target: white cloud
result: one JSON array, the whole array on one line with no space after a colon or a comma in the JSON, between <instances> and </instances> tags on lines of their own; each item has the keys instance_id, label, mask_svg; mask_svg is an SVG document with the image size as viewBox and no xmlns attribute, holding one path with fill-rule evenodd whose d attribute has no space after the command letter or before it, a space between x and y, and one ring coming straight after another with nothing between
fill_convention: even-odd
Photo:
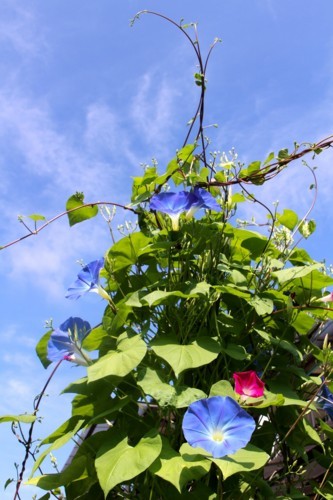
<instances>
[{"instance_id":1,"label":"white cloud","mask_svg":"<svg viewBox=\"0 0 333 500\"><path fill-rule=\"evenodd\" d=\"M36 363L36 357L31 354L33 354L33 350L29 350L29 354L26 353L12 352L9 353L7 352L1 355L1 358L3 363L11 366L12 367L19 367L23 365L27 367L34 367ZM20 336L20 343L21 343L25 342L24 341Z\"/></svg>"},{"instance_id":2,"label":"white cloud","mask_svg":"<svg viewBox=\"0 0 333 500\"><path fill-rule=\"evenodd\" d=\"M62 192L79 188L84 184L90 192L96 192L103 173L103 165L97 162L93 164L89 157L79 148L75 148L71 143L71 139L64 131L60 132L51 117L51 112L46 102L32 102L16 93L2 92L0 96L0 116L1 122L0 135L3 139L11 142L13 149L21 155L21 168L36 177L36 182L40 177L46 180L45 191L51 194L60 191Z\"/></svg>"},{"instance_id":3,"label":"white cloud","mask_svg":"<svg viewBox=\"0 0 333 500\"><path fill-rule=\"evenodd\" d=\"M147 72L141 78L138 83L138 91L133 100L132 107L132 118L135 126L148 145L155 143L161 144L162 137L165 145L170 139L170 132L174 123L173 114L175 111L175 99L180 96L180 92L176 90L176 86L173 87L170 81L168 82L166 78L154 72Z\"/></svg>"},{"instance_id":4,"label":"white cloud","mask_svg":"<svg viewBox=\"0 0 333 500\"><path fill-rule=\"evenodd\" d=\"M119 144L119 127L118 118L114 112L104 103L92 103L88 108L86 114L86 129L84 133L84 137L88 151L99 156L100 156L106 153L113 153L117 148Z\"/></svg>"},{"instance_id":5,"label":"white cloud","mask_svg":"<svg viewBox=\"0 0 333 500\"><path fill-rule=\"evenodd\" d=\"M3 182L6 187L3 194L9 191L15 193L20 187L21 191L16 198L15 208L27 214L27 204L36 212L36 201L45 206L45 199L49 210L55 203L59 206L59 200L64 207L67 197L77 191L84 191L86 201L97 201L101 200L128 203L128 197L122 196L123 191L129 192L128 177L139 168L140 158L134 152L135 134L129 134L130 127L105 104L93 103L87 108L86 123L81 136L75 136L68 130L60 130L52 116L52 112L47 103L41 100L31 100L17 93L0 90L0 141L6 154L2 161L3 165ZM15 157L15 178L13 178L12 163L10 157L13 153ZM20 199L22 209L17 207L17 199ZM19 177L21 183L16 183ZM34 192L31 197L30 189ZM8 210L7 203L4 210Z\"/></svg>"},{"instance_id":6,"label":"white cloud","mask_svg":"<svg viewBox=\"0 0 333 500\"><path fill-rule=\"evenodd\" d=\"M29 287L33 290L44 290L50 299L63 299L66 289L75 278L79 268L74 265L75 261L81 259L91 259L98 258L102 255L110 242L106 226L90 221L83 223L81 228L70 228L65 224L55 224L37 237L33 237L4 251L3 256L7 277L13 282L19 282L21 287ZM83 224L88 224L88 228Z\"/></svg>"},{"instance_id":7,"label":"white cloud","mask_svg":"<svg viewBox=\"0 0 333 500\"><path fill-rule=\"evenodd\" d=\"M36 18L36 13L32 9L27 7L26 2L25 3L14 0L3 0L0 9L0 40L2 44L6 43L18 53L26 58L30 56L34 56L40 54L40 47L45 48L45 40L43 39L42 32Z\"/></svg>"},{"instance_id":8,"label":"white cloud","mask_svg":"<svg viewBox=\"0 0 333 500\"><path fill-rule=\"evenodd\" d=\"M20 401L20 405L22 409L22 413L27 412L27 408L31 408L32 404L35 394L34 388L31 383L31 379L28 381L24 381L25 379L20 372L17 377L10 378L6 377L6 386L3 391L2 396L3 400L1 404L0 409L1 414L8 413L12 411L17 411L17 404L18 398Z\"/></svg>"},{"instance_id":9,"label":"white cloud","mask_svg":"<svg viewBox=\"0 0 333 500\"><path fill-rule=\"evenodd\" d=\"M18 326L14 324L11 324L1 331L1 337L4 342L10 342L17 336Z\"/></svg>"},{"instance_id":10,"label":"white cloud","mask_svg":"<svg viewBox=\"0 0 333 500\"><path fill-rule=\"evenodd\" d=\"M24 335L24 332L22 332L22 326L15 324L11 324L1 328L1 339L4 344L11 344L12 347L16 341L18 337L20 340L20 347L25 348L23 349L35 347L36 343L36 339L27 335Z\"/></svg>"}]
</instances>

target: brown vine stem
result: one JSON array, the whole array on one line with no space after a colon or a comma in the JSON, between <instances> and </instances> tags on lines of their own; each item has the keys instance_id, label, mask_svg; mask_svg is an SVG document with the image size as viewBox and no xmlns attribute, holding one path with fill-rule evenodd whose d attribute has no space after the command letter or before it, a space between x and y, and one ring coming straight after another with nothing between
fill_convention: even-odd
<instances>
[{"instance_id":1,"label":"brown vine stem","mask_svg":"<svg viewBox=\"0 0 333 500\"><path fill-rule=\"evenodd\" d=\"M328 468L325 473L321 482L318 489L320 490L324 485L327 479L329 473L333 465L333 462L331 462ZM319 493L316 493L316 494L313 500L319 500Z\"/></svg>"},{"instance_id":2,"label":"brown vine stem","mask_svg":"<svg viewBox=\"0 0 333 500\"><path fill-rule=\"evenodd\" d=\"M315 392L314 394L303 409L295 421L284 436L279 442L280 445L284 443L288 437L292 432L294 430L298 423L303 417L307 412L314 401L318 394L325 384L327 380L324 380Z\"/></svg>"},{"instance_id":3,"label":"brown vine stem","mask_svg":"<svg viewBox=\"0 0 333 500\"><path fill-rule=\"evenodd\" d=\"M200 89L201 87L199 102L195 113L190 123L190 126L183 144L183 148L187 144L195 123L199 119L198 131L196 135L195 142L201 140L202 150L201 154L204 165L209 167L206 158L206 151L207 145L205 144L205 140L203 132L205 98L206 86L206 72L208 63L212 50L221 39L217 38L216 37L209 49L208 54L205 60L203 60L198 35L196 23L191 23L186 26L191 26L194 30L194 39L192 39L186 31L185 26L187 25L177 24L175 21L168 17L155 11L144 10L137 13L131 24L133 25L134 21L139 18L141 14L147 14L154 15L163 19L178 28L187 39L195 52L199 68L201 78Z\"/></svg>"},{"instance_id":4,"label":"brown vine stem","mask_svg":"<svg viewBox=\"0 0 333 500\"><path fill-rule=\"evenodd\" d=\"M181 24L177 24L174 20L164 15L154 11L147 10L143 10L136 14L132 23L142 15L140 14L147 14L156 16L166 21L180 30L187 39L192 47L194 51L200 68L200 72L204 80L205 74L205 69L207 64L204 64L202 59L199 42L196 29L195 27L195 23L190 23L195 30L195 40L192 39L186 31ZM205 92L205 86L203 80L201 87L201 92L198 106L196 112L194 116L183 144L183 148L187 143L195 122L199 115L200 119L199 129L196 137L198 138L202 132L203 114L203 104ZM210 49L209 55L211 51Z\"/></svg>"},{"instance_id":5,"label":"brown vine stem","mask_svg":"<svg viewBox=\"0 0 333 500\"><path fill-rule=\"evenodd\" d=\"M119 207L133 212L133 213L137 213L137 211L131 207L111 202L95 202L91 203L87 203L74 208L63 212L57 215L49 220L44 224L35 230L31 230L27 228L30 232L29 233L6 244L2 246L0 246L0 250L3 250L27 238L37 234L47 227L52 223L64 216L81 209L87 207L91 207L97 205L110 205Z\"/></svg>"},{"instance_id":6,"label":"brown vine stem","mask_svg":"<svg viewBox=\"0 0 333 500\"><path fill-rule=\"evenodd\" d=\"M228 181L222 182L217 181L214 179L208 182L200 182L196 185L203 187L208 187L212 186L217 187L221 187L243 183L245 182L251 184L257 184L274 177L279 173L290 163L310 153L318 154L319 150L327 149L333 146L333 135L331 135L324 139L323 139L316 143L299 151L299 147L292 153L288 157L280 159L256 171L252 175L240 178L236 177Z\"/></svg>"},{"instance_id":7,"label":"brown vine stem","mask_svg":"<svg viewBox=\"0 0 333 500\"><path fill-rule=\"evenodd\" d=\"M22 483L27 461L29 456L32 443L32 437L34 426L36 419L31 424L29 429L27 441L24 443L26 450L24 458L22 462L21 469L18 480L17 481L16 488L13 500L19 499L19 493L20 487ZM52 371L45 384L34 405L34 411L33 413L36 417L39 407L41 401L50 382L58 368L63 360L60 360L56 365Z\"/></svg>"}]
</instances>

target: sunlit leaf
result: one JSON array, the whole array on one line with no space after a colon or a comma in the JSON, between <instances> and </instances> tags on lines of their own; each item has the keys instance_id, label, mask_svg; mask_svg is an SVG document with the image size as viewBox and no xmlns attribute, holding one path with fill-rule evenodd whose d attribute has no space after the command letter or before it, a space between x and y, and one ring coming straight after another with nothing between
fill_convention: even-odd
<instances>
[{"instance_id":1,"label":"sunlit leaf","mask_svg":"<svg viewBox=\"0 0 333 500\"><path fill-rule=\"evenodd\" d=\"M89 383L103 378L109 376L124 377L135 368L136 368L146 354L147 348L145 343L139 335L129 336L126 331L125 333L119 336L117 343L117 349L103 356L96 362L92 365L88 367L88 377Z\"/></svg>"},{"instance_id":2,"label":"sunlit leaf","mask_svg":"<svg viewBox=\"0 0 333 500\"><path fill-rule=\"evenodd\" d=\"M257 398L249 397L244 400L240 401L239 402L243 408L265 408L271 406L281 406L285 403L285 399L282 394L276 394L265 390L263 397Z\"/></svg>"},{"instance_id":3,"label":"sunlit leaf","mask_svg":"<svg viewBox=\"0 0 333 500\"><path fill-rule=\"evenodd\" d=\"M100 346L104 338L108 335L106 331L104 330L103 326L99 326L97 327L92 329L89 334L85 338L82 345L83 348L88 351L93 351L99 349Z\"/></svg>"},{"instance_id":4,"label":"sunlit leaf","mask_svg":"<svg viewBox=\"0 0 333 500\"><path fill-rule=\"evenodd\" d=\"M40 466L44 459L48 456L50 452L61 447L69 441L76 433L80 429L82 425L82 420L79 420L75 427L71 430L62 435L51 444L48 448L38 455L36 460L32 468L30 478ZM37 484L38 477L31 480L36 482L32 482L31 484ZM44 489L49 489L48 487ZM60 483L59 487L62 484Z\"/></svg>"},{"instance_id":5,"label":"sunlit leaf","mask_svg":"<svg viewBox=\"0 0 333 500\"><path fill-rule=\"evenodd\" d=\"M278 280L281 285L293 280L297 278L302 278L308 275L315 270L321 269L324 265L321 263L316 263L305 266L298 266L285 269L276 271L272 273L272 277L273 276L278 279Z\"/></svg>"},{"instance_id":6,"label":"sunlit leaf","mask_svg":"<svg viewBox=\"0 0 333 500\"><path fill-rule=\"evenodd\" d=\"M221 470L224 480L231 476L239 472L248 472L259 469L265 465L270 458L268 454L264 451L250 444L249 444L244 448L239 450L232 455L218 459L210 458L217 466Z\"/></svg>"},{"instance_id":7,"label":"sunlit leaf","mask_svg":"<svg viewBox=\"0 0 333 500\"><path fill-rule=\"evenodd\" d=\"M45 490L51 490L61 486L66 485L72 481L76 481L80 479L88 476L88 472L86 466L86 457L82 456L71 462L69 466L60 473L43 475L35 478L30 478L27 482L27 484L37 486Z\"/></svg>"},{"instance_id":8,"label":"sunlit leaf","mask_svg":"<svg viewBox=\"0 0 333 500\"><path fill-rule=\"evenodd\" d=\"M41 338L37 344L36 347L36 352L44 368L46 368L52 363L51 361L47 359L47 347L52 331L53 330L48 330Z\"/></svg>"},{"instance_id":9,"label":"sunlit leaf","mask_svg":"<svg viewBox=\"0 0 333 500\"><path fill-rule=\"evenodd\" d=\"M133 447L128 444L128 439L119 437L116 433L110 438L106 438L105 444L98 452L95 463L99 481L106 497L111 490L118 484L120 484L135 477L147 469L160 454L162 447L162 441L160 436L154 429L148 433Z\"/></svg>"},{"instance_id":10,"label":"sunlit leaf","mask_svg":"<svg viewBox=\"0 0 333 500\"><path fill-rule=\"evenodd\" d=\"M272 313L274 306L273 302L270 299L263 297L256 296L247 300L250 305L253 306L256 312L259 316L261 316Z\"/></svg>"},{"instance_id":11,"label":"sunlit leaf","mask_svg":"<svg viewBox=\"0 0 333 500\"><path fill-rule=\"evenodd\" d=\"M169 363L177 377L183 371L187 369L199 367L209 363L216 359L221 350L220 344L217 341L210 337L201 337L194 341L188 345L181 345L177 343L176 339L168 336L164 337L160 337L152 342L152 349L157 355Z\"/></svg>"},{"instance_id":12,"label":"sunlit leaf","mask_svg":"<svg viewBox=\"0 0 333 500\"><path fill-rule=\"evenodd\" d=\"M282 215L278 215L277 220L279 223L286 227L290 230L294 229L298 221L298 217L296 213L293 211L289 209L284 209Z\"/></svg>"},{"instance_id":13,"label":"sunlit leaf","mask_svg":"<svg viewBox=\"0 0 333 500\"><path fill-rule=\"evenodd\" d=\"M9 422L31 423L35 421L37 417L34 415L24 414L20 414L22 415L6 415L0 416L0 423Z\"/></svg>"},{"instance_id":14,"label":"sunlit leaf","mask_svg":"<svg viewBox=\"0 0 333 500\"><path fill-rule=\"evenodd\" d=\"M66 211L69 211L68 216L69 221L69 225L72 226L76 224L84 221L91 218L95 217L98 213L98 209L97 205L92 204L87 206L83 206L84 204L84 197L83 193L79 193L77 192L68 199L66 205ZM77 209L78 210L72 210Z\"/></svg>"},{"instance_id":15,"label":"sunlit leaf","mask_svg":"<svg viewBox=\"0 0 333 500\"><path fill-rule=\"evenodd\" d=\"M221 380L213 384L211 388L209 396L211 397L214 396L228 396L236 400L237 399L236 395L232 386L229 382L225 380Z\"/></svg>"},{"instance_id":16,"label":"sunlit leaf","mask_svg":"<svg viewBox=\"0 0 333 500\"><path fill-rule=\"evenodd\" d=\"M46 220L45 216L38 214L30 214L32 215L28 215L27 217L36 222L39 221L44 221Z\"/></svg>"},{"instance_id":17,"label":"sunlit leaf","mask_svg":"<svg viewBox=\"0 0 333 500\"><path fill-rule=\"evenodd\" d=\"M275 156L274 152L271 152L267 157L264 162L264 163L262 164L267 165L273 160Z\"/></svg>"},{"instance_id":18,"label":"sunlit leaf","mask_svg":"<svg viewBox=\"0 0 333 500\"><path fill-rule=\"evenodd\" d=\"M174 485L181 494L182 490L187 483L192 480L198 480L209 472L211 466L211 462L205 458L199 455L181 455L171 448L167 440L163 438L163 446L162 451L158 459L149 468L150 472L160 477Z\"/></svg>"},{"instance_id":19,"label":"sunlit leaf","mask_svg":"<svg viewBox=\"0 0 333 500\"><path fill-rule=\"evenodd\" d=\"M151 238L149 238L140 232L124 237L112 246L107 255L108 264L114 272L119 271L136 263L137 263L139 256L148 253L153 253L153 249L150 248Z\"/></svg>"},{"instance_id":20,"label":"sunlit leaf","mask_svg":"<svg viewBox=\"0 0 333 500\"><path fill-rule=\"evenodd\" d=\"M278 154L278 159L285 159L289 158L289 154L288 149L285 148L285 149L280 150Z\"/></svg>"},{"instance_id":21,"label":"sunlit leaf","mask_svg":"<svg viewBox=\"0 0 333 500\"><path fill-rule=\"evenodd\" d=\"M199 389L184 386L176 387L175 386L163 381L162 376L158 371L148 368L141 370L138 376L138 385L142 388L146 395L153 397L158 402L161 407L168 405L177 408L182 408L186 407L193 402L206 397L205 393Z\"/></svg>"},{"instance_id":22,"label":"sunlit leaf","mask_svg":"<svg viewBox=\"0 0 333 500\"><path fill-rule=\"evenodd\" d=\"M205 281L200 283L192 284L184 291L176 290L171 292L162 290L157 290L148 294L144 295L141 300L142 303L145 303L149 306L155 306L165 302L170 298L184 298L186 299L196 297L200 295L207 295L209 291L210 287ZM130 302L130 305L133 305L133 302Z\"/></svg>"},{"instance_id":23,"label":"sunlit leaf","mask_svg":"<svg viewBox=\"0 0 333 500\"><path fill-rule=\"evenodd\" d=\"M74 429L77 429L77 426L79 422L79 420L82 425L84 421L77 415L71 417L66 421L58 427L58 429L44 439L42 442L43 445L52 443Z\"/></svg>"}]
</instances>

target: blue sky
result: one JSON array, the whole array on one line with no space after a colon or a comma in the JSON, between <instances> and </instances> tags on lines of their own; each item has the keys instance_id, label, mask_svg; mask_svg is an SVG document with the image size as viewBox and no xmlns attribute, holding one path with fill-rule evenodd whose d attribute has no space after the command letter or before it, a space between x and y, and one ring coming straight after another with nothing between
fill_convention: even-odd
<instances>
[{"instance_id":1,"label":"blue sky","mask_svg":"<svg viewBox=\"0 0 333 500\"><path fill-rule=\"evenodd\" d=\"M143 164L156 157L162 169L181 146L186 132L186 123L193 115L199 91L193 82L196 62L191 48L175 28L153 16L144 16L130 29L128 21L141 9L156 10L176 20L197 21L204 54L216 36L223 40L213 52L208 72L206 124L219 123L218 129L207 129L216 150L229 151L233 146L244 163L265 158L269 152L293 146L293 142L316 141L333 133L333 5L331 0L321 0L319 9L311 0L245 0L174 1L130 0L121 2L76 0L2 0L0 7L0 240L4 244L24 234L24 229L17 221L17 216L38 213L50 218L63 210L68 197L76 191L84 191L87 200L127 203L130 190L130 177L141 173ZM96 295L74 303L63 296L79 270L78 260L90 261L100 257L111 243L105 222L100 218L69 229L65 218L39 234L1 252L1 328L0 377L2 388L0 415L31 411L33 399L45 382L47 375L34 354L34 346L44 331L44 321L51 318L57 326L70 316L80 315L93 324L101 315L103 304ZM318 259L333 263L332 241L333 231L329 222L333 180L333 152L328 150L315 160L318 167L319 197L312 216L317 222L317 232L304 246ZM300 163L295 163L274 182L267 185L259 196L269 204L279 199L281 208L292 208L303 216L312 202L311 177ZM36 437L43 437L69 415L69 400L59 394L64 385L83 373L67 363L53 381L41 409L44 420L37 430ZM0 431L2 460L0 490L7 478L15 476L14 462L21 462L24 450L15 441L7 424L1 424ZM33 488L22 488L22 499L31 499ZM266 217L253 205L253 212L259 220ZM117 223L131 217L118 211ZM9 489L4 498L13 497Z\"/></svg>"}]
</instances>

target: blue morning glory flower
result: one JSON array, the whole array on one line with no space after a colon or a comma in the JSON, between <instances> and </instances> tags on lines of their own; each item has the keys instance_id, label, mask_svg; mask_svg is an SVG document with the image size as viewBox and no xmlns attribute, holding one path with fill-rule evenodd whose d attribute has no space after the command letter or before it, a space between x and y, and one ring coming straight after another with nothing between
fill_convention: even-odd
<instances>
[{"instance_id":1,"label":"blue morning glory flower","mask_svg":"<svg viewBox=\"0 0 333 500\"><path fill-rule=\"evenodd\" d=\"M325 384L318 395L319 397L318 401L321 408L326 411L326 412L332 421L333 419L333 395Z\"/></svg>"},{"instance_id":2,"label":"blue morning glory flower","mask_svg":"<svg viewBox=\"0 0 333 500\"><path fill-rule=\"evenodd\" d=\"M211 453L214 458L221 458L227 455L232 455L238 450L246 446L250 440L255 427L255 421L235 400L230 397L215 396L206 399L202 399L195 402L190 405L184 416L182 427L185 438L190 445L194 447L200 447Z\"/></svg>"},{"instance_id":3,"label":"blue morning glory flower","mask_svg":"<svg viewBox=\"0 0 333 500\"><path fill-rule=\"evenodd\" d=\"M194 201L193 195L184 191L177 193L167 192L158 194L153 196L150 201L150 209L158 211L167 214L171 218L172 224L172 229L176 231L179 229L179 218L182 213L187 211L191 208L192 200Z\"/></svg>"},{"instance_id":4,"label":"blue morning glory flower","mask_svg":"<svg viewBox=\"0 0 333 500\"><path fill-rule=\"evenodd\" d=\"M196 200L191 206L190 210L191 214L187 213L187 217L193 214L196 210L203 208L216 211L218 212L221 211L221 207L210 193L203 188L195 187L193 193L196 198Z\"/></svg>"},{"instance_id":5,"label":"blue morning glory flower","mask_svg":"<svg viewBox=\"0 0 333 500\"><path fill-rule=\"evenodd\" d=\"M90 358L82 351L81 346L83 340L91 330L89 322L85 321L78 317L70 317L56 329L52 331L47 347L47 357L51 362L55 361L66 360L74 362L77 364L88 365Z\"/></svg>"},{"instance_id":6,"label":"blue morning glory flower","mask_svg":"<svg viewBox=\"0 0 333 500\"><path fill-rule=\"evenodd\" d=\"M182 213L186 212L186 217L188 218L193 216L193 215L198 209L203 208L219 211L222 209L211 194L202 188L196 188L191 192L182 191L177 193L170 192L162 193L153 196L150 201L150 209L158 211L166 214L171 218L173 230L179 230L179 218Z\"/></svg>"},{"instance_id":7,"label":"blue morning glory flower","mask_svg":"<svg viewBox=\"0 0 333 500\"><path fill-rule=\"evenodd\" d=\"M69 287L65 298L73 299L77 299L83 295L89 292L93 292L97 293L103 297L104 299L109 300L110 297L100 284L100 279L99 277L100 271L104 266L104 258L91 262L84 267L83 268L78 275L78 279Z\"/></svg>"}]
</instances>

